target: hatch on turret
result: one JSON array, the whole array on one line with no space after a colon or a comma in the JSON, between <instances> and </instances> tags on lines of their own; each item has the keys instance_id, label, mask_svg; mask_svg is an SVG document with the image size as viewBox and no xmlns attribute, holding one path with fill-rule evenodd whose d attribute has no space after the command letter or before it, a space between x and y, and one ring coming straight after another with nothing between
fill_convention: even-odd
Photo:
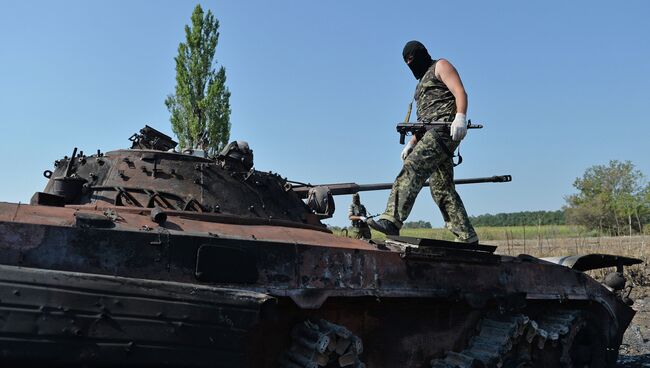
<instances>
[{"instance_id":1,"label":"hatch on turret","mask_svg":"<svg viewBox=\"0 0 650 368\"><path fill-rule=\"evenodd\" d=\"M131 136L132 148L87 156L75 149L74 154L55 163L55 170L48 175L49 181L44 191L35 195L36 204L62 204L152 208L158 207L164 210L201 212L260 219L286 220L303 223L320 224L318 219L293 190L286 180L271 172L264 173L254 169L252 151L244 141L232 142L214 159L169 151L176 147L176 141L146 125L139 133Z\"/></svg>"}]
</instances>

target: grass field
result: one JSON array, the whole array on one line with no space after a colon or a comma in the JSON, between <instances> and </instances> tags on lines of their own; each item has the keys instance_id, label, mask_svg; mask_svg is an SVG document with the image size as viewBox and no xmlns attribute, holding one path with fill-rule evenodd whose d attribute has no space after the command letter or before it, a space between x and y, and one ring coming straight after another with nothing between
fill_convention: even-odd
<instances>
[{"instance_id":1,"label":"grass field","mask_svg":"<svg viewBox=\"0 0 650 368\"><path fill-rule=\"evenodd\" d=\"M524 239L532 241L538 239L542 240L547 239L574 237L597 236L597 232L592 231L588 232L582 227L574 225L544 225L540 226L522 226L500 227L477 227L476 230L482 242L496 240L511 240ZM434 228L432 229L403 229L400 235L407 236L433 238L445 240L454 240L453 234L444 228ZM385 235L372 230L373 239L381 240L385 239ZM336 234L345 236L345 231L341 232Z\"/></svg>"}]
</instances>

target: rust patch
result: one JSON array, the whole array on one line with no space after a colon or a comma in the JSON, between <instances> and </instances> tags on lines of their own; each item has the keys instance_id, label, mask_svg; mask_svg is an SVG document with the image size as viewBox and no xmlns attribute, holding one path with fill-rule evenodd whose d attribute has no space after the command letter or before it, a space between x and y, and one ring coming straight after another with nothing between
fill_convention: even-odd
<instances>
[{"instance_id":1,"label":"rust patch","mask_svg":"<svg viewBox=\"0 0 650 368\"><path fill-rule=\"evenodd\" d=\"M176 232L185 232L189 234L207 234L211 236L295 243L337 248L375 250L375 246L364 241L355 239L338 237L328 232L316 231L309 229L267 225L244 225L202 221L198 219L193 219L173 213L169 213L166 225L162 226L152 221L149 216L150 209L136 208L84 206L57 207L26 205L21 205L14 222L62 226L72 226L75 222L74 213L83 209L83 213L94 213L100 215L109 210L119 215L115 229L140 231L144 226L153 229L161 228ZM0 221L12 221L16 204L6 203L0 203Z\"/></svg>"}]
</instances>

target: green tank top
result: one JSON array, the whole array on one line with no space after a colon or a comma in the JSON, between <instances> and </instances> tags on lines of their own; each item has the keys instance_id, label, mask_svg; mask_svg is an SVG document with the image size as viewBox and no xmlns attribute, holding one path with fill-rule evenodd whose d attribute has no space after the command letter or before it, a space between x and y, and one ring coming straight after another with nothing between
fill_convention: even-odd
<instances>
[{"instance_id":1,"label":"green tank top","mask_svg":"<svg viewBox=\"0 0 650 368\"><path fill-rule=\"evenodd\" d=\"M432 65L421 79L417 85L414 98L417 106L417 121L423 122L440 121L453 121L456 113L456 104L455 98L451 92L444 83L436 78L435 73L435 67L438 60L435 60Z\"/></svg>"}]
</instances>

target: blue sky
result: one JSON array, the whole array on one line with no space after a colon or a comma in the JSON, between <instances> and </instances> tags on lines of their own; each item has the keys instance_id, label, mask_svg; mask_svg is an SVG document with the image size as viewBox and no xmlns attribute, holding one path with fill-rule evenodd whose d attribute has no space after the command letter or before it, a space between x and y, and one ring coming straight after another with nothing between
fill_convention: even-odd
<instances>
[{"instance_id":1,"label":"blue sky","mask_svg":"<svg viewBox=\"0 0 650 368\"><path fill-rule=\"evenodd\" d=\"M426 44L434 58L445 57L457 67L469 94L469 118L486 126L482 131L471 131L461 146L465 162L456 169L456 178L511 174L515 180L508 184L482 184L458 188L470 214L559 209L564 203L564 196L573 193L572 182L590 166L613 160L631 160L646 176L650 175L650 118L647 114L650 92L650 2L644 0L619 2L591 1L456 1L452 2L324 1L230 1L200 2L205 9L211 9L221 23L217 60L226 67L232 107L232 138L248 140L255 153L256 168L265 171L272 170L295 180L315 183L348 182L392 182L401 167L400 150L394 124L403 118L416 82L400 57L404 43L415 38ZM25 202L47 182L40 174L76 146L87 152L127 147L129 136L147 123L171 135L169 116L163 102L175 86L174 56L195 3L187 1L1 1L0 6L0 123L4 139L0 149L0 201ZM426 189L422 191L409 220L427 220L438 226L443 222ZM388 191L362 194L362 200L372 213L383 211ZM349 196L337 197L338 212L329 224L345 225Z\"/></svg>"}]
</instances>

